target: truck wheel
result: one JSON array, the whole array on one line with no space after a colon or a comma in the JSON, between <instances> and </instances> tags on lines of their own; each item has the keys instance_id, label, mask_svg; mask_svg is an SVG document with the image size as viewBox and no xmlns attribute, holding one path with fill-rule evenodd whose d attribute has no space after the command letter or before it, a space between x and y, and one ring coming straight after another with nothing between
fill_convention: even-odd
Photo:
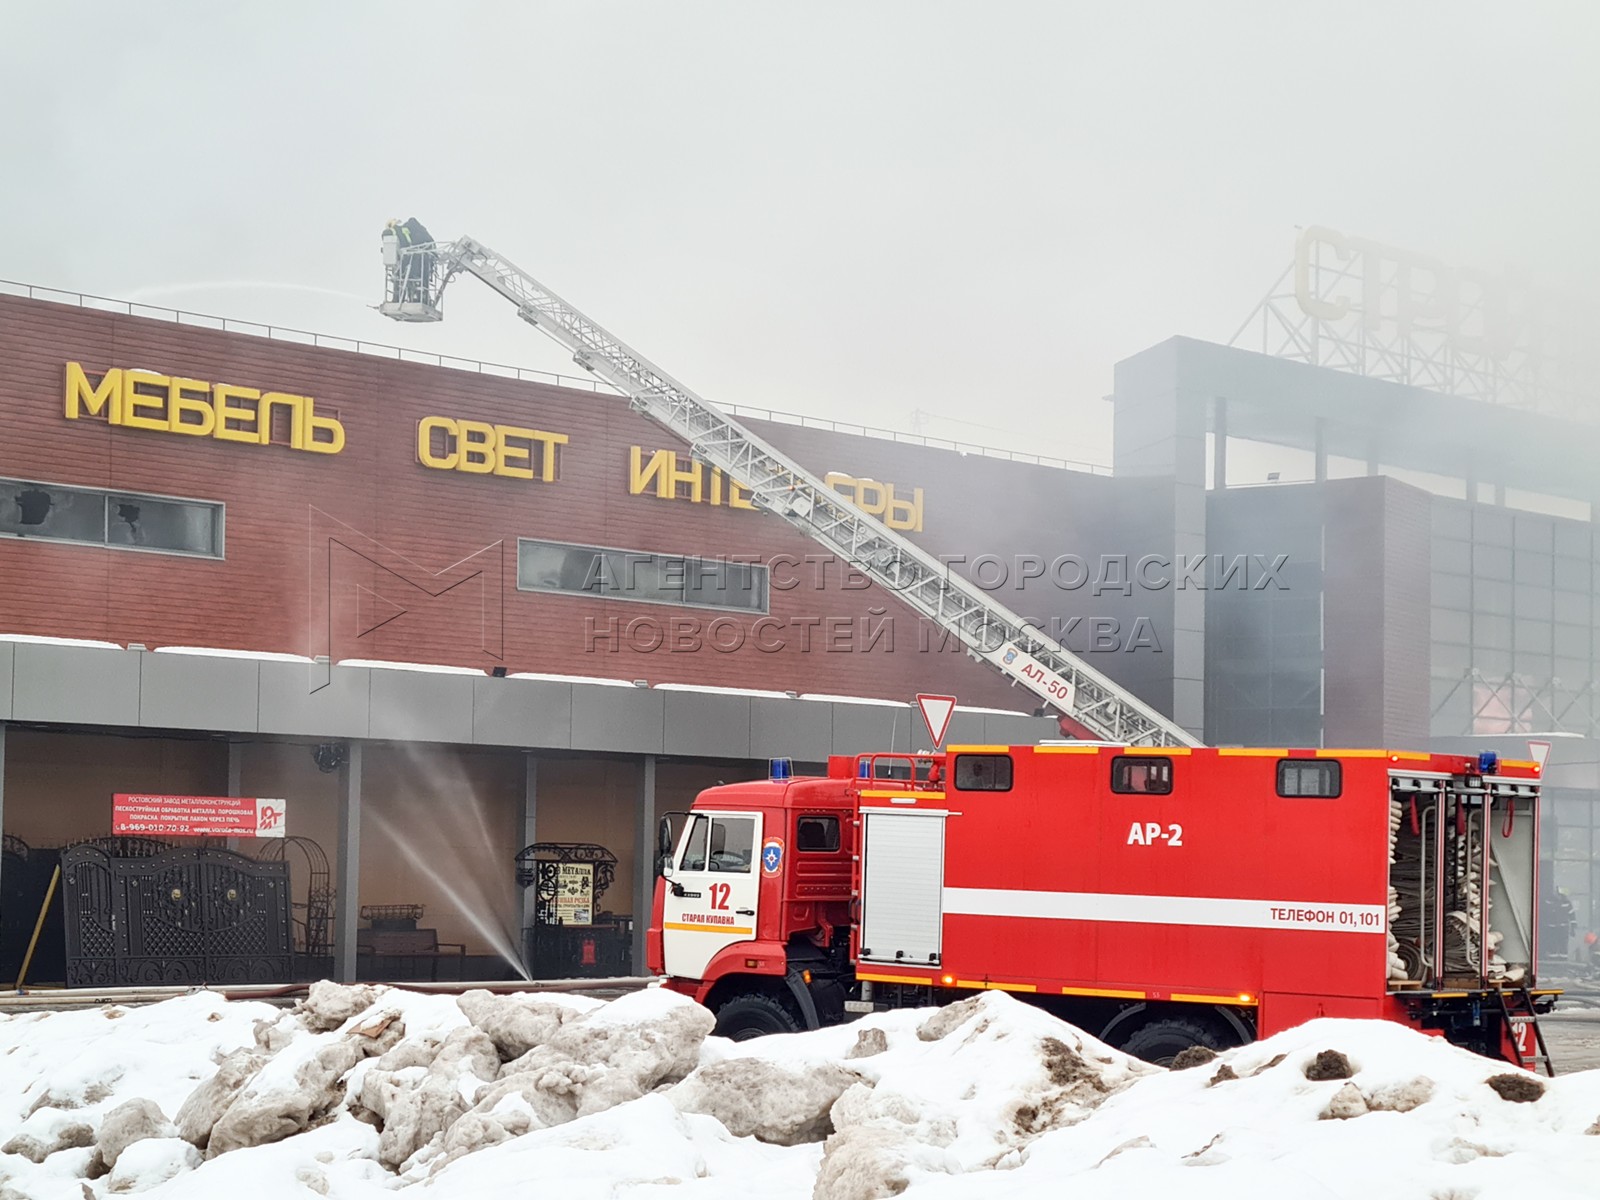
<instances>
[{"instance_id":1,"label":"truck wheel","mask_svg":"<svg viewBox=\"0 0 1600 1200\"><path fill-rule=\"evenodd\" d=\"M738 1041L768 1034L799 1032L802 1025L781 1002L770 996L759 993L748 993L735 997L718 1008L714 1035Z\"/></svg>"},{"instance_id":2,"label":"truck wheel","mask_svg":"<svg viewBox=\"0 0 1600 1200\"><path fill-rule=\"evenodd\" d=\"M1179 1017L1163 1017L1146 1022L1138 1027L1123 1040L1119 1048L1130 1055L1159 1066L1168 1067L1181 1051L1193 1046L1204 1046L1213 1050L1225 1049L1228 1043L1212 1028L1201 1022Z\"/></svg>"}]
</instances>

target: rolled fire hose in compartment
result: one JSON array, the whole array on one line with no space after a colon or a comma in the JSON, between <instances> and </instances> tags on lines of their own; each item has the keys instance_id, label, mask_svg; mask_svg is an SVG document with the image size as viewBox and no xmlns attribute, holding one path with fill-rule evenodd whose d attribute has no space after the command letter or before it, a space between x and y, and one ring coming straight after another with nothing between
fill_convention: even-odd
<instances>
[{"instance_id":1,"label":"rolled fire hose in compartment","mask_svg":"<svg viewBox=\"0 0 1600 1200\"><path fill-rule=\"evenodd\" d=\"M1526 976L1531 959L1530 916L1533 910L1535 784L1471 775L1453 777L1396 775L1391 782L1389 925L1387 972L1392 983L1410 981L1426 986L1479 986L1493 982L1518 983Z\"/></svg>"}]
</instances>

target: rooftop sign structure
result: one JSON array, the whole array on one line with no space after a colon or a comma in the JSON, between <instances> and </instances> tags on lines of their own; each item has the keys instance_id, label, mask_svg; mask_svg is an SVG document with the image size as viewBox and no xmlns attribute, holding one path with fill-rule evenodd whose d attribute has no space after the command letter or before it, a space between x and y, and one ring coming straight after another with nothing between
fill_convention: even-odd
<instances>
[{"instance_id":1,"label":"rooftop sign structure","mask_svg":"<svg viewBox=\"0 0 1600 1200\"><path fill-rule=\"evenodd\" d=\"M1233 336L1228 345L1445 394L1584 421L1600 418L1600 400L1583 360L1592 354L1578 336L1581 320L1514 276L1454 267L1433 258L1312 225L1299 232L1293 262Z\"/></svg>"}]
</instances>

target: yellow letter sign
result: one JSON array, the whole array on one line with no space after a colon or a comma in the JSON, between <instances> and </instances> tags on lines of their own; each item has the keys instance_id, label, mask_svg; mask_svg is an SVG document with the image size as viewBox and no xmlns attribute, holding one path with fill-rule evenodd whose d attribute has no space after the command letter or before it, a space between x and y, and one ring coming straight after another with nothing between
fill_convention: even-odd
<instances>
[{"instance_id":1,"label":"yellow letter sign","mask_svg":"<svg viewBox=\"0 0 1600 1200\"><path fill-rule=\"evenodd\" d=\"M312 397L249 389L135 369L111 368L93 383L80 363L66 363L65 392L65 417L71 420L102 416L110 425L264 445L272 443L274 411L283 413L288 444L294 450L337 455L345 446L345 430L337 419L316 413Z\"/></svg>"}]
</instances>

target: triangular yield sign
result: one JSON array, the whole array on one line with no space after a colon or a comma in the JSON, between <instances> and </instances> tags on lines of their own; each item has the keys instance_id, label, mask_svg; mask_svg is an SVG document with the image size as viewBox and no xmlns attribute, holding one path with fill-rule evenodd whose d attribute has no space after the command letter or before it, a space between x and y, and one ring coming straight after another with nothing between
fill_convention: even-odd
<instances>
[{"instance_id":1,"label":"triangular yield sign","mask_svg":"<svg viewBox=\"0 0 1600 1200\"><path fill-rule=\"evenodd\" d=\"M916 700L934 747L939 746L942 742L956 703L956 696L918 694Z\"/></svg>"},{"instance_id":2,"label":"triangular yield sign","mask_svg":"<svg viewBox=\"0 0 1600 1200\"><path fill-rule=\"evenodd\" d=\"M1543 771L1551 749L1551 743L1540 741L1530 741L1528 744L1531 758L1536 762L1540 775Z\"/></svg>"}]
</instances>

